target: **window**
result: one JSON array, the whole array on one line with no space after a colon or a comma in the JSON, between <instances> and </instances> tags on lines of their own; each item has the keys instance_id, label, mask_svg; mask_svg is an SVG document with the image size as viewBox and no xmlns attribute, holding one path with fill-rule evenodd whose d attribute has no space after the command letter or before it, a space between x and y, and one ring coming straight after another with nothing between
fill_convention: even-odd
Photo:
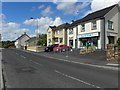
<instances>
[{"instance_id":1,"label":"window","mask_svg":"<svg viewBox=\"0 0 120 90\"><path fill-rule=\"evenodd\" d=\"M57 36L59 34L59 30L57 30L56 33Z\"/></svg>"},{"instance_id":2,"label":"window","mask_svg":"<svg viewBox=\"0 0 120 90\"><path fill-rule=\"evenodd\" d=\"M85 24L82 24L81 27L81 32L85 32Z\"/></svg>"},{"instance_id":3,"label":"window","mask_svg":"<svg viewBox=\"0 0 120 90\"><path fill-rule=\"evenodd\" d=\"M73 34L73 28L69 30L69 35Z\"/></svg>"},{"instance_id":4,"label":"window","mask_svg":"<svg viewBox=\"0 0 120 90\"><path fill-rule=\"evenodd\" d=\"M61 30L57 30L56 33L56 35L60 35L58 34L62 35L63 33L63 31Z\"/></svg>"},{"instance_id":5,"label":"window","mask_svg":"<svg viewBox=\"0 0 120 90\"><path fill-rule=\"evenodd\" d=\"M58 38L55 38L55 42L58 42Z\"/></svg>"},{"instance_id":6,"label":"window","mask_svg":"<svg viewBox=\"0 0 120 90\"><path fill-rule=\"evenodd\" d=\"M51 36L51 32L48 32L48 36L50 37Z\"/></svg>"},{"instance_id":7,"label":"window","mask_svg":"<svg viewBox=\"0 0 120 90\"><path fill-rule=\"evenodd\" d=\"M64 42L63 41L63 38L60 38L60 43Z\"/></svg>"},{"instance_id":8,"label":"window","mask_svg":"<svg viewBox=\"0 0 120 90\"><path fill-rule=\"evenodd\" d=\"M108 20L108 29L113 30L113 22Z\"/></svg>"},{"instance_id":9,"label":"window","mask_svg":"<svg viewBox=\"0 0 120 90\"><path fill-rule=\"evenodd\" d=\"M59 34L62 35L63 34L63 30L59 30Z\"/></svg>"},{"instance_id":10,"label":"window","mask_svg":"<svg viewBox=\"0 0 120 90\"><path fill-rule=\"evenodd\" d=\"M93 21L92 24L92 30L97 29L97 25L96 21Z\"/></svg>"},{"instance_id":11,"label":"window","mask_svg":"<svg viewBox=\"0 0 120 90\"><path fill-rule=\"evenodd\" d=\"M51 43L51 39L49 39L48 42Z\"/></svg>"}]
</instances>

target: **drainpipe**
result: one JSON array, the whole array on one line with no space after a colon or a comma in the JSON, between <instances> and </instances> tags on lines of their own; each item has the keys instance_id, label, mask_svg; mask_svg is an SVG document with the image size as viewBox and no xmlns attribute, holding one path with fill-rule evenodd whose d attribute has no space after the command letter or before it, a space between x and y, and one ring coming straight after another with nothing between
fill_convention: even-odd
<instances>
[{"instance_id":1,"label":"drainpipe","mask_svg":"<svg viewBox=\"0 0 120 90\"><path fill-rule=\"evenodd\" d=\"M101 49L104 50L105 50L106 44L106 37L105 24L105 18L103 16L101 19L101 29L100 33L101 43Z\"/></svg>"}]
</instances>

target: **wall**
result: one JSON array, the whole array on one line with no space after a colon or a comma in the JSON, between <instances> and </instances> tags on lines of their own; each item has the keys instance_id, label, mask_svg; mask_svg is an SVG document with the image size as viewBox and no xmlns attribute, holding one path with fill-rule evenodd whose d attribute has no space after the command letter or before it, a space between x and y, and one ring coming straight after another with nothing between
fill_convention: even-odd
<instances>
[{"instance_id":1,"label":"wall","mask_svg":"<svg viewBox=\"0 0 120 90\"><path fill-rule=\"evenodd\" d=\"M106 37L106 43L107 45L109 41L108 40L108 36L107 38L108 35L107 34L108 32L112 34L111 36L115 36L115 45L118 37L119 36L120 36L118 33L119 33L119 27L120 29L119 21L120 23L119 19L120 21L119 16L120 18L119 14L120 16L120 12L119 12L117 7L114 7L110 12L105 15L105 23ZM109 30L108 27L108 20L113 21L113 30ZM106 47L107 47L107 46L106 45Z\"/></svg>"}]
</instances>

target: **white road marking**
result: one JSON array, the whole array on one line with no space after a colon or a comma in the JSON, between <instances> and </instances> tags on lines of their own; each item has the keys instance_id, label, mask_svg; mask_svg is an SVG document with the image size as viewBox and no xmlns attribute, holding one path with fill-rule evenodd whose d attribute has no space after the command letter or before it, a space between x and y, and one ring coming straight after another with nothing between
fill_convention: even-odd
<instances>
[{"instance_id":1,"label":"white road marking","mask_svg":"<svg viewBox=\"0 0 120 90\"><path fill-rule=\"evenodd\" d=\"M119 70L118 67L113 67L105 66L95 65L91 64L87 64L79 62L73 61L63 59L55 58L50 56L42 55L45 57L52 58L50 59L55 59L67 62L79 64L84 65L95 67L101 68L114 70L118 71Z\"/></svg>"},{"instance_id":2,"label":"white road marking","mask_svg":"<svg viewBox=\"0 0 120 90\"><path fill-rule=\"evenodd\" d=\"M105 90L104 89L98 86L92 84L79 79L68 75L56 70L55 71L55 72L69 78L77 81L85 84L91 86L95 88L100 88L101 90Z\"/></svg>"},{"instance_id":3,"label":"white road marking","mask_svg":"<svg viewBox=\"0 0 120 90\"><path fill-rule=\"evenodd\" d=\"M32 62L38 65L42 66L43 65L32 60L29 60Z\"/></svg>"}]
</instances>

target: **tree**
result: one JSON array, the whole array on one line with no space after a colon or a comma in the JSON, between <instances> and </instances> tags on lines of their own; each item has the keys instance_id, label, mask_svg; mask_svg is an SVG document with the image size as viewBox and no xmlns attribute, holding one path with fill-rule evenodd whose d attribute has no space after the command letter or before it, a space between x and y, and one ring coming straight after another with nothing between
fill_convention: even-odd
<instances>
[{"instance_id":1,"label":"tree","mask_svg":"<svg viewBox=\"0 0 120 90\"><path fill-rule=\"evenodd\" d=\"M120 44L120 38L118 38L117 43L119 46Z\"/></svg>"},{"instance_id":2,"label":"tree","mask_svg":"<svg viewBox=\"0 0 120 90\"><path fill-rule=\"evenodd\" d=\"M42 37L38 40L37 45L41 45L42 46L46 45L47 41L47 35L46 34L42 34Z\"/></svg>"}]
</instances>

